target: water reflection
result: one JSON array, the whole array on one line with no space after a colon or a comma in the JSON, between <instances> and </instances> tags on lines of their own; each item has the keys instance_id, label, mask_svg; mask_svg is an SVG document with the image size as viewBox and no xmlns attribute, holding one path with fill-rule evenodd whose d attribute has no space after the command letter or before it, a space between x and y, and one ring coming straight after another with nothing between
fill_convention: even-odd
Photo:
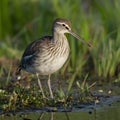
<instances>
[{"instance_id":1,"label":"water reflection","mask_svg":"<svg viewBox=\"0 0 120 120\"><path fill-rule=\"evenodd\" d=\"M45 115L49 113L43 112L42 112L37 120L45 120L43 119L47 117ZM54 112L50 112L49 115L49 119L47 120L54 120L54 114L58 114ZM64 116L65 114L66 119L64 120L70 120L67 112L63 112ZM45 117L44 118L44 116L45 116Z\"/></svg>"},{"instance_id":2,"label":"water reflection","mask_svg":"<svg viewBox=\"0 0 120 120\"><path fill-rule=\"evenodd\" d=\"M40 118L39 116L38 120L42 120L45 114L43 111L40 115ZM50 116L49 120L53 120L53 112L50 112Z\"/></svg>"},{"instance_id":3,"label":"water reflection","mask_svg":"<svg viewBox=\"0 0 120 120\"><path fill-rule=\"evenodd\" d=\"M104 105L98 108L94 109L89 109L81 110L78 112L42 112L38 111L29 113L22 113L11 115L12 114L6 115L0 115L0 120L76 120L74 119L79 120L120 120L120 101L111 106L107 105L106 106Z\"/></svg>"}]
</instances>

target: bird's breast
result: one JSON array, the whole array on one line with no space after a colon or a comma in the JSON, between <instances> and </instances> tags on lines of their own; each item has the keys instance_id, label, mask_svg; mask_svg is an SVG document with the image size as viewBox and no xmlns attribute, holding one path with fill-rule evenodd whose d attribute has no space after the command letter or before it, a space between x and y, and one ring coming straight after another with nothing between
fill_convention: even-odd
<instances>
[{"instance_id":1,"label":"bird's breast","mask_svg":"<svg viewBox=\"0 0 120 120\"><path fill-rule=\"evenodd\" d=\"M42 59L43 60L39 63L42 63L38 65L37 70L37 72L38 70L40 74L45 75L51 74L59 70L64 64L67 60L69 56L69 46L63 49L61 47L61 51L60 48L58 51L56 48L56 52L53 53L55 54L49 53L46 58Z\"/></svg>"}]
</instances>

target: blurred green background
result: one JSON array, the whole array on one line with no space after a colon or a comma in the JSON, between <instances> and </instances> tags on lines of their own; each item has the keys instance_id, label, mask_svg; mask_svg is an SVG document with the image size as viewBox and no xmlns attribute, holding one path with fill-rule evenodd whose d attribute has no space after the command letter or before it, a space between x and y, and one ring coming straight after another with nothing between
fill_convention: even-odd
<instances>
[{"instance_id":1,"label":"blurred green background","mask_svg":"<svg viewBox=\"0 0 120 120\"><path fill-rule=\"evenodd\" d=\"M70 20L72 24L73 31L77 33L87 41L91 40L92 44L92 48L90 49L83 45L78 41L70 35L67 35L70 44L71 50L70 61L67 68L61 70L64 74L68 73L72 73L73 77L81 77L87 74L93 77L106 78L111 80L112 79L120 81L120 15L120 0L61 0L0 0L0 58L5 58L8 60L10 59L15 60L19 60L24 50L29 43L39 38L44 35L50 35L51 31L52 23L54 19L59 17L62 18L66 18ZM1 70L4 65L4 61L0 66ZM0 76L2 73L0 71Z\"/></svg>"}]
</instances>

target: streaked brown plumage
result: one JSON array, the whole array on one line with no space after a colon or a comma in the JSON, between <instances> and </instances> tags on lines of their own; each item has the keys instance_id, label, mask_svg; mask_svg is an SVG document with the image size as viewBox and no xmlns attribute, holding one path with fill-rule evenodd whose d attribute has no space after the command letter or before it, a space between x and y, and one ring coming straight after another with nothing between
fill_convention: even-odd
<instances>
[{"instance_id":1,"label":"streaked brown plumage","mask_svg":"<svg viewBox=\"0 0 120 120\"><path fill-rule=\"evenodd\" d=\"M53 98L53 94L51 88L50 79L50 75L55 72L59 70L64 64L68 58L69 54L70 51L68 42L66 37L64 34L64 33L68 33L72 35L83 42L84 43L88 45L85 41L81 39L78 35L72 32L70 26L71 28L71 22L66 19L57 18L53 23L52 32L52 36L45 36L41 38L36 41L35 41L30 44L29 44L24 53L21 60L18 70L19 71L22 69L26 70L26 71L37 75L38 79L38 83L42 93L43 97L45 97L40 80L38 74L41 75L49 75L48 84L49 89L51 98Z\"/></svg>"}]
</instances>

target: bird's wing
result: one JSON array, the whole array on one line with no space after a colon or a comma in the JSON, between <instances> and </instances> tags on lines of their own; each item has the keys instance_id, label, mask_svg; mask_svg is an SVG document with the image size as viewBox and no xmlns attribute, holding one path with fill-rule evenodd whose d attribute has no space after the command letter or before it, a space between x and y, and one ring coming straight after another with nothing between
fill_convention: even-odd
<instances>
[{"instance_id":1,"label":"bird's wing","mask_svg":"<svg viewBox=\"0 0 120 120\"><path fill-rule=\"evenodd\" d=\"M21 61L16 71L16 74L19 74L21 70L21 69L25 68L26 64L31 64L32 60L33 57L34 59L34 56L41 52L43 46L43 48L47 45L45 44L49 44L50 41L51 43L52 37L53 36L46 36L44 37L43 37L35 41L34 41L28 45L24 52L22 57L21 60Z\"/></svg>"},{"instance_id":2,"label":"bird's wing","mask_svg":"<svg viewBox=\"0 0 120 120\"><path fill-rule=\"evenodd\" d=\"M39 51L43 48L40 47L44 47L45 43L46 45L48 41L49 42L51 40L51 36L46 36L44 37L32 42L33 43L30 43L24 52L22 57L31 57L33 55L38 54L36 53L41 52Z\"/></svg>"}]
</instances>

